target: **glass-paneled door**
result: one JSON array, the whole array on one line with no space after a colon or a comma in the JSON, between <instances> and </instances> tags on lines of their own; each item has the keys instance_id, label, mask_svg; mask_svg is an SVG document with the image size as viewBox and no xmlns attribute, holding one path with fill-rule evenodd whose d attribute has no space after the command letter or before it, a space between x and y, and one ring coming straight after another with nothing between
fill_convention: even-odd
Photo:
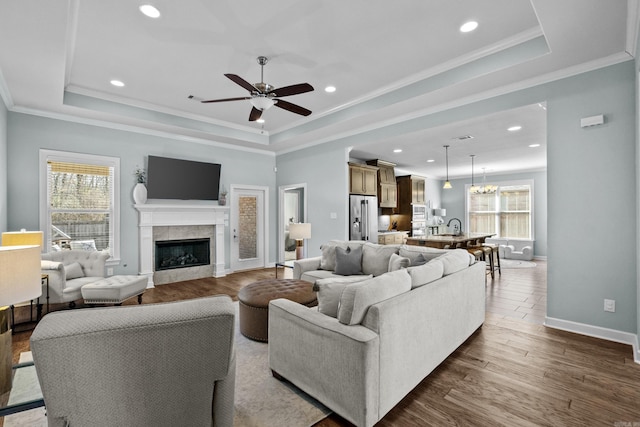
<instances>
[{"instance_id":1,"label":"glass-paneled door","mask_svg":"<svg viewBox=\"0 0 640 427\"><path fill-rule=\"evenodd\" d=\"M268 188L232 186L231 188L230 257L231 270L236 271L266 267L266 223L266 208Z\"/></svg>"}]
</instances>

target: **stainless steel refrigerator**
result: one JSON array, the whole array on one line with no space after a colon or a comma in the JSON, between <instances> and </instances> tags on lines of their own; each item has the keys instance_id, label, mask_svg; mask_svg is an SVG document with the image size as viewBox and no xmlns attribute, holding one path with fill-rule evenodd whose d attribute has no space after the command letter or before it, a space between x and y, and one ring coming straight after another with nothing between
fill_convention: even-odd
<instances>
[{"instance_id":1,"label":"stainless steel refrigerator","mask_svg":"<svg viewBox=\"0 0 640 427\"><path fill-rule=\"evenodd\" d=\"M350 228L350 233L349 238L352 240L361 240L370 241L374 243L378 243L378 202L376 196L372 196L350 195L350 218L349 222Z\"/></svg>"}]
</instances>

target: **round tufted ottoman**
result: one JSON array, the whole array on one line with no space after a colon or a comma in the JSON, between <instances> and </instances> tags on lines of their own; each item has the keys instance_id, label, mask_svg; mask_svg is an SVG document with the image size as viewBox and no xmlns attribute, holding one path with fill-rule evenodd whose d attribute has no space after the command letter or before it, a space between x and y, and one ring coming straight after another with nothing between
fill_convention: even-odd
<instances>
[{"instance_id":1,"label":"round tufted ottoman","mask_svg":"<svg viewBox=\"0 0 640 427\"><path fill-rule=\"evenodd\" d=\"M258 341L268 342L268 312L269 302L274 299L283 298L311 307L317 305L316 295L312 288L313 284L307 281L288 279L269 279L252 283L241 289L238 294L239 304L239 314L240 332L248 338Z\"/></svg>"}]
</instances>

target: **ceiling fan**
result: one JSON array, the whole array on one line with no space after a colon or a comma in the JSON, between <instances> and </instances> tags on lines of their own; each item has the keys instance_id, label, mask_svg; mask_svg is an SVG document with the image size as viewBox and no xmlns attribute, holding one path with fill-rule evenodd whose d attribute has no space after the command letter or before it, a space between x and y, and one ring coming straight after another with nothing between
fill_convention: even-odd
<instances>
[{"instance_id":1,"label":"ceiling fan","mask_svg":"<svg viewBox=\"0 0 640 427\"><path fill-rule=\"evenodd\" d=\"M250 92L250 96L233 98L206 100L202 100L201 103L208 103L234 101L241 100L249 100L252 105L252 109L249 116L249 121L255 121L259 119L264 111L275 105L275 106L291 112L305 116L311 115L311 111L295 104L285 101L279 98L309 92L315 90L309 83L303 83L277 88L264 82L263 75L264 65L268 63L268 58L264 56L258 56L257 61L261 68L261 82L254 84L248 82L239 76L234 74L225 74L225 76L237 84Z\"/></svg>"}]
</instances>

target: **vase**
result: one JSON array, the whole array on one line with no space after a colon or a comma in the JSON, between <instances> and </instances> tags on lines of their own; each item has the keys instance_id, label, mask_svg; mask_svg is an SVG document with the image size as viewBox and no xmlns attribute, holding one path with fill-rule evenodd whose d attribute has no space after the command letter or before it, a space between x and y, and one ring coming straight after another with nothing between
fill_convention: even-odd
<instances>
[{"instance_id":1,"label":"vase","mask_svg":"<svg viewBox=\"0 0 640 427\"><path fill-rule=\"evenodd\" d=\"M218 201L218 203L221 207L222 206L226 205L226 195L220 195Z\"/></svg>"},{"instance_id":2,"label":"vase","mask_svg":"<svg viewBox=\"0 0 640 427\"><path fill-rule=\"evenodd\" d=\"M147 200L147 191L146 186L142 183L137 183L133 190L133 198L136 204L145 204Z\"/></svg>"}]
</instances>

